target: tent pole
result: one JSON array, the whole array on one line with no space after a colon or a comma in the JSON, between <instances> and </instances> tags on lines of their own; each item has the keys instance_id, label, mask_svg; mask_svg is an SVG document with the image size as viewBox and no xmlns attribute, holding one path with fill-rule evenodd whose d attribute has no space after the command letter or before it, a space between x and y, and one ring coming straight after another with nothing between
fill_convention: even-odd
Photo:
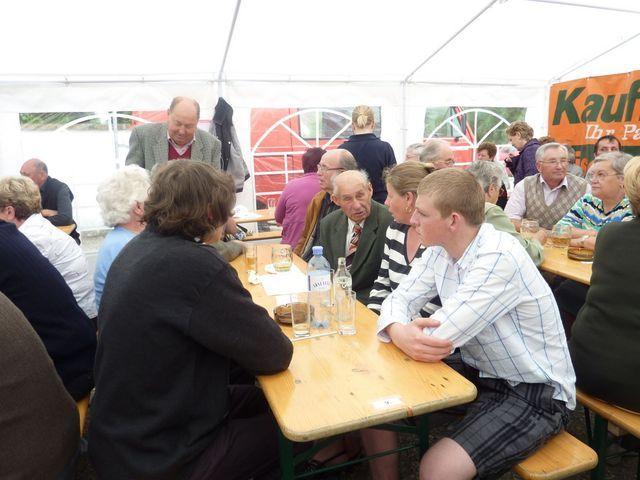
<instances>
[{"instance_id":1,"label":"tent pole","mask_svg":"<svg viewBox=\"0 0 640 480\"><path fill-rule=\"evenodd\" d=\"M628 38L627 38L593 57L572 67L560 74L552 78L551 83L556 82L560 80L565 76L573 72L605 55L627 43L640 36L640 32L639 32Z\"/></svg>"},{"instance_id":2,"label":"tent pole","mask_svg":"<svg viewBox=\"0 0 640 480\"><path fill-rule=\"evenodd\" d=\"M224 88L223 83L223 77L226 61L230 47L239 11L241 3L241 0L237 0L227 40L223 57L219 71L218 76L218 95L219 97L223 96L223 92Z\"/></svg>"},{"instance_id":3,"label":"tent pole","mask_svg":"<svg viewBox=\"0 0 640 480\"><path fill-rule=\"evenodd\" d=\"M640 10L624 9L620 8L597 5L578 3L580 2L570 2L558 0L526 0L528 1L538 3L554 4L556 5L576 7L590 8L600 10L612 11L616 12L627 13L640 14Z\"/></svg>"},{"instance_id":4,"label":"tent pole","mask_svg":"<svg viewBox=\"0 0 640 480\"><path fill-rule=\"evenodd\" d=\"M405 77L404 82L408 82L414 74L434 57L450 43L470 25L494 4L499 0L491 0L486 6L475 15L449 38L432 53L410 73Z\"/></svg>"},{"instance_id":5,"label":"tent pole","mask_svg":"<svg viewBox=\"0 0 640 480\"><path fill-rule=\"evenodd\" d=\"M407 83L408 82L404 81L401 83L402 93L401 127L402 133L402 152L406 152L407 124L407 101L406 97Z\"/></svg>"}]
</instances>

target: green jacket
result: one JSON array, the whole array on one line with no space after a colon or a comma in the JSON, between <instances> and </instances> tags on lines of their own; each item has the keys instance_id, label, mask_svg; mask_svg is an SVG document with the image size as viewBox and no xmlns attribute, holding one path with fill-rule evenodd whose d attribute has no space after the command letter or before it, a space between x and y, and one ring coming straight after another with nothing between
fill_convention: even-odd
<instances>
[{"instance_id":1,"label":"green jacket","mask_svg":"<svg viewBox=\"0 0 640 480\"><path fill-rule=\"evenodd\" d=\"M542 263L543 257L543 247L536 239L525 239L517 232L513 224L502 209L498 206L489 202L485 202L485 222L493 225L495 229L509 234L515 237L520 243L532 259L535 265L538 266Z\"/></svg>"},{"instance_id":2,"label":"green jacket","mask_svg":"<svg viewBox=\"0 0 640 480\"><path fill-rule=\"evenodd\" d=\"M354 258L350 268L350 273L352 277L352 288L355 292L358 300L364 302L368 301L370 289L377 277L382 259L386 236L386 231L392 220L392 216L384 206L372 200L371 212L365 221L364 226ZM328 215L321 220L319 236L315 244L323 246L323 255L329 262L332 269L336 270L339 257L345 257L345 251L348 220L342 210L337 210Z\"/></svg>"}]
</instances>

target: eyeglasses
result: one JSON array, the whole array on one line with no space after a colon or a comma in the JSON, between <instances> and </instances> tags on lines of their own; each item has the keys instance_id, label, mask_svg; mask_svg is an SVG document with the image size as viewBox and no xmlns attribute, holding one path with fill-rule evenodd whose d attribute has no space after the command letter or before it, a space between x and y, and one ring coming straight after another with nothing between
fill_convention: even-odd
<instances>
[{"instance_id":1,"label":"eyeglasses","mask_svg":"<svg viewBox=\"0 0 640 480\"><path fill-rule=\"evenodd\" d=\"M615 173L595 172L597 173L592 172L588 172L585 177L587 181L591 183L595 180L599 182L601 182L605 180L607 176L616 176L620 174Z\"/></svg>"},{"instance_id":2,"label":"eyeglasses","mask_svg":"<svg viewBox=\"0 0 640 480\"><path fill-rule=\"evenodd\" d=\"M334 171L343 170L345 169L340 167L336 168L329 168L324 165L318 165L318 170L319 172Z\"/></svg>"},{"instance_id":3,"label":"eyeglasses","mask_svg":"<svg viewBox=\"0 0 640 480\"><path fill-rule=\"evenodd\" d=\"M550 165L556 166L560 165L563 166L567 166L569 162L567 161L569 160L553 160L551 161L540 161L540 163Z\"/></svg>"}]
</instances>

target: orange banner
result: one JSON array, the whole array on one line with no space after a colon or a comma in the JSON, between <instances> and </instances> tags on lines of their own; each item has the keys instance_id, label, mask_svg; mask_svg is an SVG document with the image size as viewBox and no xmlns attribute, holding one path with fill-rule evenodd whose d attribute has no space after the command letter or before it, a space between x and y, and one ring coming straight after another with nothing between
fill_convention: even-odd
<instances>
[{"instance_id":1,"label":"orange banner","mask_svg":"<svg viewBox=\"0 0 640 480\"><path fill-rule=\"evenodd\" d=\"M559 142L571 145L576 149L576 163L585 166L593 157L593 149L595 141L604 135L615 135L621 142L625 151L632 154L640 154L640 70L626 73L586 78L551 85L550 96L548 134Z\"/></svg>"}]
</instances>

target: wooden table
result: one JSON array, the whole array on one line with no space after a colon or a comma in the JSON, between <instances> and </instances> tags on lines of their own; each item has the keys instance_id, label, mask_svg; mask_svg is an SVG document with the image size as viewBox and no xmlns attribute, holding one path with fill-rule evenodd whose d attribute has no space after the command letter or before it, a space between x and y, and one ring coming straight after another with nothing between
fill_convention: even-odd
<instances>
[{"instance_id":1,"label":"wooden table","mask_svg":"<svg viewBox=\"0 0 640 480\"><path fill-rule=\"evenodd\" d=\"M76 227L75 223L70 225L58 226L56 227L67 234L71 234L74 230Z\"/></svg>"},{"instance_id":2,"label":"wooden table","mask_svg":"<svg viewBox=\"0 0 640 480\"><path fill-rule=\"evenodd\" d=\"M544 248L544 259L539 268L543 270L590 286L590 282L592 271L592 263L573 260L568 258L565 250L546 245Z\"/></svg>"},{"instance_id":3,"label":"wooden table","mask_svg":"<svg viewBox=\"0 0 640 480\"><path fill-rule=\"evenodd\" d=\"M275 219L274 213L276 209L261 209L247 212L247 213L252 214L252 218L238 218L234 216L236 223L244 223L263 222L274 221Z\"/></svg>"},{"instance_id":4,"label":"wooden table","mask_svg":"<svg viewBox=\"0 0 640 480\"><path fill-rule=\"evenodd\" d=\"M472 401L476 395L475 386L444 363L425 363L413 361L393 345L380 342L376 337L376 315L359 302L356 308L357 334L352 336L330 335L294 341L293 358L289 369L279 374L259 377L259 381L282 432L287 439L299 442L314 440L419 415ZM250 285L247 280L245 259L242 255L230 263L238 272L245 287L250 291L255 302L263 306L272 314L277 299L267 296L261 285ZM264 274L264 267L270 260L270 245L258 245L258 274ZM293 478L292 460L288 466L285 459L281 464L285 478ZM307 264L295 255L294 262L304 273ZM290 327L282 326L283 332L292 339L293 334Z\"/></svg>"}]
</instances>

